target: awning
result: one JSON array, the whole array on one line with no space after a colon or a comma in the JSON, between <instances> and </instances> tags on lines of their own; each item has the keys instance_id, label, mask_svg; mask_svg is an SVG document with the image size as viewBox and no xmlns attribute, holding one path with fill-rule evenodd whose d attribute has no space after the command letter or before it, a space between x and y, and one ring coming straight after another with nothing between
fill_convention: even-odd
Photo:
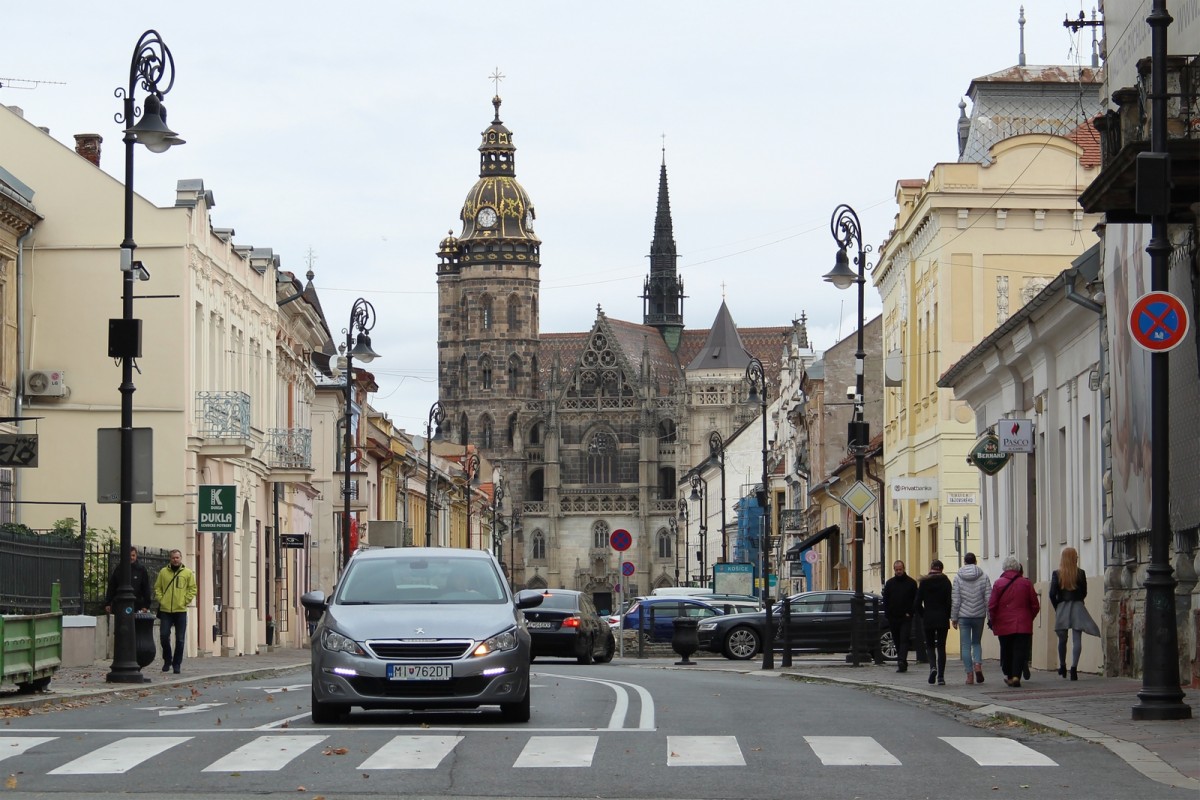
<instances>
[{"instance_id":1,"label":"awning","mask_svg":"<svg viewBox=\"0 0 1200 800\"><path fill-rule=\"evenodd\" d=\"M785 554L785 561L797 561L801 560L801 553L806 550L818 544L831 535L835 535L840 533L840 528L837 524L826 527L804 540L788 548Z\"/></svg>"}]
</instances>

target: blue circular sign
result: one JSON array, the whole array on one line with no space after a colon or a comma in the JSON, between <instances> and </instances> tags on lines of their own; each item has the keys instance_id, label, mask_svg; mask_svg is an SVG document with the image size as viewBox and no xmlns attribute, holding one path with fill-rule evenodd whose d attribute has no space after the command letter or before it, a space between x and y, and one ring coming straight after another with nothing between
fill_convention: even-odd
<instances>
[{"instance_id":1,"label":"blue circular sign","mask_svg":"<svg viewBox=\"0 0 1200 800\"><path fill-rule=\"evenodd\" d=\"M626 529L615 529L610 536L610 543L614 550L621 551L627 550L632 544L632 536Z\"/></svg>"},{"instance_id":2,"label":"blue circular sign","mask_svg":"<svg viewBox=\"0 0 1200 800\"><path fill-rule=\"evenodd\" d=\"M635 565L631 562L626 561L622 563L621 567L622 575L626 577L632 576L635 572Z\"/></svg>"},{"instance_id":3,"label":"blue circular sign","mask_svg":"<svg viewBox=\"0 0 1200 800\"><path fill-rule=\"evenodd\" d=\"M1187 335L1190 322L1186 306L1177 297L1167 292L1153 291L1144 295L1135 302L1131 310L1130 319L1130 331L1135 341L1142 347L1152 352L1166 352L1179 345Z\"/></svg>"}]
</instances>

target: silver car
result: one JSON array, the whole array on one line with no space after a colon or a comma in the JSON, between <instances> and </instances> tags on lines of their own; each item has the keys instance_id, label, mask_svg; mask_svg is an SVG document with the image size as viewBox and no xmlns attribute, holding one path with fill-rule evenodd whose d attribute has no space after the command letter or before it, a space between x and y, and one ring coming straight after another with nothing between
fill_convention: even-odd
<instances>
[{"instance_id":1,"label":"silver car","mask_svg":"<svg viewBox=\"0 0 1200 800\"><path fill-rule=\"evenodd\" d=\"M355 706L365 709L474 708L483 705L498 705L505 720L524 723L530 719L530 639L521 610L541 604L541 594L529 593L518 601L510 592L495 558L486 551L446 548L392 548L356 552L333 595L327 600L322 592L306 593L300 600L311 616L321 616L312 639L312 720L320 725L339 721Z\"/></svg>"}]
</instances>

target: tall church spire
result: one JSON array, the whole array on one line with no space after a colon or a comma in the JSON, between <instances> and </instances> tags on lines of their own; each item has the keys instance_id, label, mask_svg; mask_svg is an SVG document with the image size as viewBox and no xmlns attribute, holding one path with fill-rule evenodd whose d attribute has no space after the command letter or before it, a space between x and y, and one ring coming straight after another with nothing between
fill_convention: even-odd
<instances>
[{"instance_id":1,"label":"tall church spire","mask_svg":"<svg viewBox=\"0 0 1200 800\"><path fill-rule=\"evenodd\" d=\"M644 284L644 324L656 328L672 351L677 349L683 327L683 283L677 273L678 256L673 231L664 147L660 171L658 195L653 237L650 252L650 273Z\"/></svg>"}]
</instances>

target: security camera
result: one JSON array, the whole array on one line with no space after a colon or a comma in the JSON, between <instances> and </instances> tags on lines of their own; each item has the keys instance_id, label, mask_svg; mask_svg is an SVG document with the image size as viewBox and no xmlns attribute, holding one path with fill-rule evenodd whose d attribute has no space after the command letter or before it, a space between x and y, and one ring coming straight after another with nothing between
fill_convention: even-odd
<instances>
[{"instance_id":1,"label":"security camera","mask_svg":"<svg viewBox=\"0 0 1200 800\"><path fill-rule=\"evenodd\" d=\"M846 387L846 397L850 400L854 400L857 396L856 386L851 385Z\"/></svg>"}]
</instances>

